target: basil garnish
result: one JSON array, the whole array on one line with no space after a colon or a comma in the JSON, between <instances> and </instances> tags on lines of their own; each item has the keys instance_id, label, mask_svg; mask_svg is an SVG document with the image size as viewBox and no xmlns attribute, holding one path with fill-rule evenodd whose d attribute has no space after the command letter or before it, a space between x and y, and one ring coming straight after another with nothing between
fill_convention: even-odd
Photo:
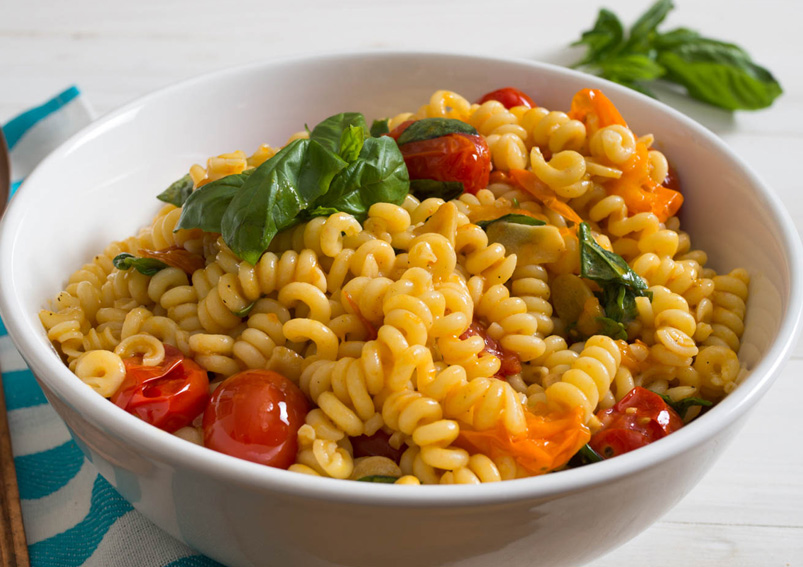
<instances>
[{"instance_id":1,"label":"basil garnish","mask_svg":"<svg viewBox=\"0 0 803 567\"><path fill-rule=\"evenodd\" d=\"M672 409L676 411L681 418L685 418L687 411L691 408L697 406L709 407L713 405L713 403L707 400L695 397L685 398L678 401L673 401L667 394L658 394Z\"/></svg>"},{"instance_id":2,"label":"basil garnish","mask_svg":"<svg viewBox=\"0 0 803 567\"><path fill-rule=\"evenodd\" d=\"M355 113L341 113L323 121L312 130L309 139L296 139L258 167L236 175L231 175L210 183L193 192L185 202L177 229L200 228L208 232L218 232L234 253L254 265L277 233L313 216L341 211L350 213L360 220L365 219L369 207L376 202L401 203L409 189L408 174L401 152L392 138L369 138L363 115Z\"/></svg>"},{"instance_id":3,"label":"basil garnish","mask_svg":"<svg viewBox=\"0 0 803 567\"><path fill-rule=\"evenodd\" d=\"M604 318L599 318L602 332L614 338L621 338L627 323L635 318L637 314L635 298L641 296L652 298L652 293L648 291L646 282L635 272L630 267L622 257L599 246L591 235L589 224L581 223L578 229L578 235L580 246L580 258L581 276L594 281L602 288L602 292L597 294L606 315Z\"/></svg>"},{"instance_id":4,"label":"basil garnish","mask_svg":"<svg viewBox=\"0 0 803 567\"><path fill-rule=\"evenodd\" d=\"M460 133L474 135L478 134L476 129L468 123L456 119L440 118L426 118L412 122L402 133L397 140L399 146L412 142L421 141L440 137L455 133Z\"/></svg>"},{"instance_id":5,"label":"basil garnish","mask_svg":"<svg viewBox=\"0 0 803 567\"><path fill-rule=\"evenodd\" d=\"M633 24L626 38L621 21L610 10L600 9L593 28L583 33L575 45L585 45L588 53L573 67L585 67L605 78L653 96L646 84L658 78L683 86L691 97L728 110L765 108L770 105L782 92L781 86L769 71L753 62L747 52L736 45L704 37L692 30L680 28L663 33L657 29L674 6L670 0L658 0Z\"/></svg>"},{"instance_id":6,"label":"basil garnish","mask_svg":"<svg viewBox=\"0 0 803 567\"><path fill-rule=\"evenodd\" d=\"M543 221L526 215L511 213L502 216L496 219L479 221L475 224L483 228L487 228L490 225L497 222L507 222L517 224L532 226L542 226L547 224Z\"/></svg>"},{"instance_id":7,"label":"basil garnish","mask_svg":"<svg viewBox=\"0 0 803 567\"><path fill-rule=\"evenodd\" d=\"M389 133L390 132L388 119L384 119L380 120L374 120L371 126L370 131L370 135L373 137L378 137Z\"/></svg>"},{"instance_id":8,"label":"basil garnish","mask_svg":"<svg viewBox=\"0 0 803 567\"><path fill-rule=\"evenodd\" d=\"M154 258L140 258L128 253L122 253L114 257L113 262L114 267L122 271L133 268L142 274L148 276L153 276L161 270L168 267L168 265Z\"/></svg>"},{"instance_id":9,"label":"basil garnish","mask_svg":"<svg viewBox=\"0 0 803 567\"><path fill-rule=\"evenodd\" d=\"M586 465L605 460L602 456L595 451L589 444L586 444L578 450L568 463L569 468L573 468Z\"/></svg>"},{"instance_id":10,"label":"basil garnish","mask_svg":"<svg viewBox=\"0 0 803 567\"><path fill-rule=\"evenodd\" d=\"M167 189L157 196L157 199L167 203L173 204L177 207L181 207L193 191L194 185L191 175L187 174L171 184Z\"/></svg>"}]
</instances>

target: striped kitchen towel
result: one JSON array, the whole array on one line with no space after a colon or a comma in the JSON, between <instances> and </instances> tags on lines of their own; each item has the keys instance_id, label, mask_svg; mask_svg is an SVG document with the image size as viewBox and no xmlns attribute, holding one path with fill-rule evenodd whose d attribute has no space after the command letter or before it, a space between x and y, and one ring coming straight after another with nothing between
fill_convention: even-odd
<instances>
[{"instance_id":1,"label":"striped kitchen towel","mask_svg":"<svg viewBox=\"0 0 803 567\"><path fill-rule=\"evenodd\" d=\"M161 530L132 508L84 457L61 420L48 403L30 371L8 337L4 326L0 320L0 361L24 522L32 567L213 567L219 564L193 551ZM41 159L79 129L92 121L93 115L76 87L70 87L49 101L18 116L2 127L10 150L12 177L12 194Z\"/></svg>"}]
</instances>

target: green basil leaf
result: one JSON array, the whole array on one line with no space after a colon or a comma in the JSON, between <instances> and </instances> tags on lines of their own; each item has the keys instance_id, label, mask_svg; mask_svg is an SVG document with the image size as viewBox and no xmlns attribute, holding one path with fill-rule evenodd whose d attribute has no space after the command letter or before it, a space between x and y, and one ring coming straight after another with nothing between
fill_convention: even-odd
<instances>
[{"instance_id":1,"label":"green basil leaf","mask_svg":"<svg viewBox=\"0 0 803 567\"><path fill-rule=\"evenodd\" d=\"M336 208L332 207L326 207L318 206L306 212L309 217L328 216L340 212L340 210Z\"/></svg>"},{"instance_id":2,"label":"green basil leaf","mask_svg":"<svg viewBox=\"0 0 803 567\"><path fill-rule=\"evenodd\" d=\"M346 112L331 116L318 124L314 127L310 134L310 139L316 141L335 154L341 155L341 143L343 139L344 131L348 130L351 125L361 129L364 133L363 138L368 137L369 133L364 116L360 113Z\"/></svg>"},{"instance_id":3,"label":"green basil leaf","mask_svg":"<svg viewBox=\"0 0 803 567\"><path fill-rule=\"evenodd\" d=\"M713 405L712 402L704 399L695 397L685 398L678 401L673 401L667 394L658 394L671 408L677 412L679 416L683 419L690 408L697 406L708 407Z\"/></svg>"},{"instance_id":4,"label":"green basil leaf","mask_svg":"<svg viewBox=\"0 0 803 567\"><path fill-rule=\"evenodd\" d=\"M326 210L333 209L351 214L361 221L365 218L371 205L380 202L400 204L409 191L409 176L403 157L394 140L389 137L367 138L357 161L350 164L333 179L329 191L315 202L315 210L322 209Z\"/></svg>"},{"instance_id":5,"label":"green basil leaf","mask_svg":"<svg viewBox=\"0 0 803 567\"><path fill-rule=\"evenodd\" d=\"M341 158L350 163L357 159L363 146L365 138L365 131L360 127L353 125L349 125L343 132L341 136L339 154Z\"/></svg>"},{"instance_id":6,"label":"green basil leaf","mask_svg":"<svg viewBox=\"0 0 803 567\"><path fill-rule=\"evenodd\" d=\"M701 41L694 43L678 45L672 49L658 52L658 62L667 70L666 79L684 86L691 97L728 110L746 109L751 110L768 107L782 92L781 86L768 70L752 62L744 52L729 45L716 42Z\"/></svg>"},{"instance_id":7,"label":"green basil leaf","mask_svg":"<svg viewBox=\"0 0 803 567\"><path fill-rule=\"evenodd\" d=\"M547 224L543 221L526 215L511 213L502 216L496 219L479 221L476 224L482 228L486 228L490 225L497 222L507 222L517 224L532 226L541 226Z\"/></svg>"},{"instance_id":8,"label":"green basil leaf","mask_svg":"<svg viewBox=\"0 0 803 567\"><path fill-rule=\"evenodd\" d=\"M231 200L221 219L221 233L225 242L236 255L252 264L257 262L277 232L298 222L300 213L309 208L315 200L328 191L332 179L348 164L337 155L313 139L293 141L254 171Z\"/></svg>"},{"instance_id":9,"label":"green basil leaf","mask_svg":"<svg viewBox=\"0 0 803 567\"><path fill-rule=\"evenodd\" d=\"M700 45L702 44L715 46L721 49L732 51L736 55L740 55L749 59L749 56L744 49L735 44L712 39L701 36L698 32L685 28L677 28L669 32L657 34L653 40L653 47L658 51L671 50L678 47L691 44Z\"/></svg>"},{"instance_id":10,"label":"green basil leaf","mask_svg":"<svg viewBox=\"0 0 803 567\"><path fill-rule=\"evenodd\" d=\"M380 483L394 484L398 479L397 477L386 475L370 475L368 476L364 476L356 480L363 482Z\"/></svg>"},{"instance_id":11,"label":"green basil leaf","mask_svg":"<svg viewBox=\"0 0 803 567\"><path fill-rule=\"evenodd\" d=\"M654 80L663 76L665 72L664 68L648 56L641 54L624 54L603 60L598 63L599 68L605 77L616 82L625 83L629 83L637 81L649 81Z\"/></svg>"},{"instance_id":12,"label":"green basil leaf","mask_svg":"<svg viewBox=\"0 0 803 567\"><path fill-rule=\"evenodd\" d=\"M586 444L578 450L578 451L569 461L568 465L573 468L603 461L605 459L600 455L588 444Z\"/></svg>"},{"instance_id":13,"label":"green basil leaf","mask_svg":"<svg viewBox=\"0 0 803 567\"><path fill-rule=\"evenodd\" d=\"M415 179L410 181L410 192L420 200L422 201L428 198L436 197L448 201L457 198L464 193L464 187L462 182L458 181L441 181L429 179Z\"/></svg>"},{"instance_id":14,"label":"green basil leaf","mask_svg":"<svg viewBox=\"0 0 803 567\"><path fill-rule=\"evenodd\" d=\"M474 135L478 134L475 128L469 124L460 120L444 118L424 118L426 119L417 120L410 124L399 137L397 141L399 146L412 142L436 138L455 133L460 133Z\"/></svg>"},{"instance_id":15,"label":"green basil leaf","mask_svg":"<svg viewBox=\"0 0 803 567\"><path fill-rule=\"evenodd\" d=\"M242 309L237 311L232 311L233 314L237 316L242 318L247 316L256 304L256 301L254 301Z\"/></svg>"},{"instance_id":16,"label":"green basil leaf","mask_svg":"<svg viewBox=\"0 0 803 567\"><path fill-rule=\"evenodd\" d=\"M185 202L175 230L184 229L199 228L207 232L221 233L221 220L229 204L248 178L255 170L251 169L239 174L230 175L204 185L190 194Z\"/></svg>"},{"instance_id":17,"label":"green basil leaf","mask_svg":"<svg viewBox=\"0 0 803 567\"><path fill-rule=\"evenodd\" d=\"M164 202L172 204L177 207L181 207L193 191L194 183L190 175L186 174L185 176L174 182L164 191L157 196L158 199Z\"/></svg>"},{"instance_id":18,"label":"green basil leaf","mask_svg":"<svg viewBox=\"0 0 803 567\"><path fill-rule=\"evenodd\" d=\"M628 336L624 324L621 322L608 317L597 317L596 320L599 324L599 328L596 334L601 334L616 339L626 340Z\"/></svg>"},{"instance_id":19,"label":"green basil leaf","mask_svg":"<svg viewBox=\"0 0 803 567\"><path fill-rule=\"evenodd\" d=\"M381 120L374 120L370 128L370 135L373 137L378 137L389 133L390 132L388 119L383 119Z\"/></svg>"},{"instance_id":20,"label":"green basil leaf","mask_svg":"<svg viewBox=\"0 0 803 567\"><path fill-rule=\"evenodd\" d=\"M665 19L667 15L674 7L671 0L658 0L637 20L630 29L628 41L624 50L637 51L645 51L649 49L653 36L656 32L657 26Z\"/></svg>"},{"instance_id":21,"label":"green basil leaf","mask_svg":"<svg viewBox=\"0 0 803 567\"><path fill-rule=\"evenodd\" d=\"M595 281L601 284L614 283L625 286L642 295L647 288L647 284L637 273L633 271L622 257L599 246L591 235L590 226L586 223L581 223L578 230L578 235L580 242L581 270L581 276Z\"/></svg>"},{"instance_id":22,"label":"green basil leaf","mask_svg":"<svg viewBox=\"0 0 803 567\"><path fill-rule=\"evenodd\" d=\"M168 265L154 258L139 258L127 253L122 253L114 257L113 264L117 269L124 271L133 268L142 274L148 276L153 276L161 270L168 267Z\"/></svg>"},{"instance_id":23,"label":"green basil leaf","mask_svg":"<svg viewBox=\"0 0 803 567\"><path fill-rule=\"evenodd\" d=\"M618 17L610 11L604 8L599 11L595 24L592 29L583 32L581 39L571 45L587 45L587 56L572 67L577 67L594 63L598 61L621 46L624 34L622 25Z\"/></svg>"}]
</instances>

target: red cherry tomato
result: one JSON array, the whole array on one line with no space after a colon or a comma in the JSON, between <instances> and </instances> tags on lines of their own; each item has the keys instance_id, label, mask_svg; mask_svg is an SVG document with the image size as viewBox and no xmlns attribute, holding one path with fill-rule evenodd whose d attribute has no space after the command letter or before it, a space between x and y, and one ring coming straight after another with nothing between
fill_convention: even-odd
<instances>
[{"instance_id":1,"label":"red cherry tomato","mask_svg":"<svg viewBox=\"0 0 803 567\"><path fill-rule=\"evenodd\" d=\"M204 443L207 447L226 454L268 466L286 469L294 462L297 450L297 432L303 424L308 408L307 400L299 388L287 378L275 372L267 370L246 370L228 378L216 389L203 416Z\"/></svg>"},{"instance_id":2,"label":"red cherry tomato","mask_svg":"<svg viewBox=\"0 0 803 567\"><path fill-rule=\"evenodd\" d=\"M525 106L533 109L536 105L532 98L520 90L512 87L506 87L488 93L482 96L477 102L481 104L490 100L494 100L500 102L508 109L518 106Z\"/></svg>"},{"instance_id":3,"label":"red cherry tomato","mask_svg":"<svg viewBox=\"0 0 803 567\"><path fill-rule=\"evenodd\" d=\"M662 438L679 429L683 424L682 420L676 412L666 404L660 396L644 388L636 387L611 408L597 413L597 417L602 424L602 429L592 436L590 443L591 448L605 458L614 457L641 447Z\"/></svg>"},{"instance_id":4,"label":"red cherry tomato","mask_svg":"<svg viewBox=\"0 0 803 567\"><path fill-rule=\"evenodd\" d=\"M144 366L140 355L125 359L126 377L117 392L112 396L111 401L128 412L161 429L172 432L188 425L203 411L209 399L209 383L206 371L193 361L185 358L178 349L169 345L164 345L165 357L161 365L155 366Z\"/></svg>"},{"instance_id":5,"label":"red cherry tomato","mask_svg":"<svg viewBox=\"0 0 803 567\"><path fill-rule=\"evenodd\" d=\"M483 338L485 342L485 346L483 351L493 355L500 359L501 364L500 368L495 377L503 379L510 375L516 374L521 372L521 365L520 360L516 354L505 349L495 340L491 337L487 335L487 330L484 325L475 319L464 333L459 337L462 341L472 336L479 336Z\"/></svg>"},{"instance_id":6,"label":"red cherry tomato","mask_svg":"<svg viewBox=\"0 0 803 567\"><path fill-rule=\"evenodd\" d=\"M463 183L464 191L474 194L488 185L491 163L490 151L483 136L459 133L454 133L445 136L402 144L400 149L405 161L411 179L432 179L438 181L457 181Z\"/></svg>"},{"instance_id":7,"label":"red cherry tomato","mask_svg":"<svg viewBox=\"0 0 803 567\"><path fill-rule=\"evenodd\" d=\"M354 458L373 456L380 456L388 458L399 464L401 457L407 446L403 445L399 449L395 449L389 444L390 435L379 429L374 435L369 436L363 435L350 438L352 446Z\"/></svg>"}]
</instances>

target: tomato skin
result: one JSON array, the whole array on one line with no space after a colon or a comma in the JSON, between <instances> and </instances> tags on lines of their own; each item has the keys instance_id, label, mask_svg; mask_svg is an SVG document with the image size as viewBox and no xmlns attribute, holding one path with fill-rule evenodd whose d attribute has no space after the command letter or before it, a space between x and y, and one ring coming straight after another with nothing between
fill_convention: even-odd
<instances>
[{"instance_id":1,"label":"tomato skin","mask_svg":"<svg viewBox=\"0 0 803 567\"><path fill-rule=\"evenodd\" d=\"M161 365L155 366L143 366L141 356L136 356L125 359L126 377L117 392L112 396L111 401L123 409L149 423L170 433L188 425L203 412L209 399L209 385L207 372L193 361L185 358L178 349L169 345L164 345L165 357Z\"/></svg>"},{"instance_id":2,"label":"tomato skin","mask_svg":"<svg viewBox=\"0 0 803 567\"><path fill-rule=\"evenodd\" d=\"M380 456L389 458L398 464L407 446L403 444L399 449L395 449L389 444L390 435L380 429L373 435L369 436L363 435L350 438L352 446L354 458L374 456Z\"/></svg>"},{"instance_id":3,"label":"tomato skin","mask_svg":"<svg viewBox=\"0 0 803 567\"><path fill-rule=\"evenodd\" d=\"M294 383L276 372L265 370L245 370L226 379L215 391L203 415L204 443L206 447L233 456L268 466L287 469L294 461L297 451L297 432L304 422L308 407L306 397Z\"/></svg>"},{"instance_id":4,"label":"tomato skin","mask_svg":"<svg viewBox=\"0 0 803 567\"><path fill-rule=\"evenodd\" d=\"M444 182L457 181L462 183L465 192L475 194L488 185L491 165L491 155L487 144L483 136L461 133L455 133L435 138L410 142L401 145L400 149L405 161L411 179L431 179Z\"/></svg>"},{"instance_id":5,"label":"tomato skin","mask_svg":"<svg viewBox=\"0 0 803 567\"><path fill-rule=\"evenodd\" d=\"M521 372L521 365L520 360L516 354L505 349L494 339L487 335L487 330L484 325L475 319L464 333L459 338L464 340L472 336L479 336L483 338L485 342L485 346L483 351L493 355L500 359L501 366L495 377L504 379L508 376Z\"/></svg>"},{"instance_id":6,"label":"tomato skin","mask_svg":"<svg viewBox=\"0 0 803 567\"><path fill-rule=\"evenodd\" d=\"M484 94L476 103L481 104L491 100L500 102L508 109L518 106L524 106L528 108L534 108L537 106L533 99L520 90L512 87L506 87Z\"/></svg>"},{"instance_id":7,"label":"tomato skin","mask_svg":"<svg viewBox=\"0 0 803 567\"><path fill-rule=\"evenodd\" d=\"M589 444L597 453L606 458L614 457L646 445L673 433L683 426L683 422L679 415L658 395L642 387L635 387L611 408L598 412L597 417L602 424L602 429L593 435Z\"/></svg>"}]
</instances>

